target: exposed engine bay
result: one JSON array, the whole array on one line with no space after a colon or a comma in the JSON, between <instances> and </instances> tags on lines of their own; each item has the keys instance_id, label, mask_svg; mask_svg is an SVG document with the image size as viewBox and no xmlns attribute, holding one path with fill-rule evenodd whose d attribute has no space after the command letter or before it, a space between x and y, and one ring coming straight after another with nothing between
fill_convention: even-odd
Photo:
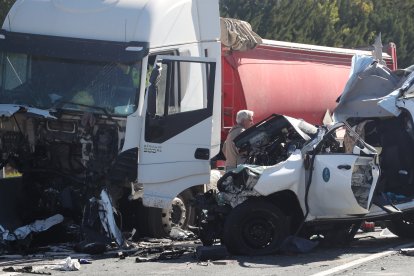
<instances>
[{"instance_id":1,"label":"exposed engine bay","mask_svg":"<svg viewBox=\"0 0 414 276\"><path fill-rule=\"evenodd\" d=\"M31 112L26 108L20 105L19 110L7 117L3 116L0 120L1 128L0 136L1 166L9 165L21 174L22 189L17 205L19 224L25 224L57 214L62 214L66 220L79 225L87 225L95 217L99 220L98 211L93 212L85 210L98 208L92 199L102 197L102 190L107 191L109 197L106 201L118 208L120 199L131 193L133 183L136 179L137 149L128 150L121 153L125 137L126 118L114 118L110 116L88 113L51 111L44 116ZM16 225L8 225L12 228Z\"/></svg>"},{"instance_id":2,"label":"exposed engine bay","mask_svg":"<svg viewBox=\"0 0 414 276\"><path fill-rule=\"evenodd\" d=\"M247 158L245 163L264 166L268 166L276 164L287 159L294 151L303 147L304 143L308 141L315 136L318 130L316 127L304 121L285 116L274 114L255 125L245 131L234 140L235 144L239 151L245 154Z\"/></svg>"}]
</instances>

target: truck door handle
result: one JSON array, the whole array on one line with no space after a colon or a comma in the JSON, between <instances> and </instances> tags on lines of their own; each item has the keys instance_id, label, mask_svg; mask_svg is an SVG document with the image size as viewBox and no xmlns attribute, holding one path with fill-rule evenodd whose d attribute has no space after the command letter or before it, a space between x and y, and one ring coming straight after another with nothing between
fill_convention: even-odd
<instances>
[{"instance_id":1,"label":"truck door handle","mask_svg":"<svg viewBox=\"0 0 414 276\"><path fill-rule=\"evenodd\" d=\"M206 148L197 148L195 152L194 157L197 159L205 160L209 160L210 158L210 150Z\"/></svg>"},{"instance_id":2,"label":"truck door handle","mask_svg":"<svg viewBox=\"0 0 414 276\"><path fill-rule=\"evenodd\" d=\"M345 164L341 164L343 165L338 165L337 168L339 169L350 170L351 169L351 165Z\"/></svg>"}]
</instances>

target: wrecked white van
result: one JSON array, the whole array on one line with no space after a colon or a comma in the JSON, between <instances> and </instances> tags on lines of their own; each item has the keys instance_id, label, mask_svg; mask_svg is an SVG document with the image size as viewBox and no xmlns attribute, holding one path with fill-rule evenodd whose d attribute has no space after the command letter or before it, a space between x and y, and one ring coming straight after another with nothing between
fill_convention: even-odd
<instances>
[{"instance_id":1,"label":"wrecked white van","mask_svg":"<svg viewBox=\"0 0 414 276\"><path fill-rule=\"evenodd\" d=\"M285 116L274 115L243 132L235 141L236 146L247 153L249 165L241 165L235 170L224 175L218 182L218 192L210 191L200 200L202 206L201 237L205 244L212 243L216 238L220 238L230 251L237 254L266 254L276 251L287 236L296 232L301 228L303 233L318 233L333 229L328 222L338 222L341 229L349 230L355 221L367 215L371 207L379 176L376 150L362 140L347 124L339 123L329 128L317 128L302 121ZM303 222L305 227L301 227Z\"/></svg>"},{"instance_id":2,"label":"wrecked white van","mask_svg":"<svg viewBox=\"0 0 414 276\"><path fill-rule=\"evenodd\" d=\"M401 237L414 237L414 137L413 126L414 100L414 73L409 69L392 72L378 61L368 57L355 57L350 78L335 110L333 126L316 128L302 121L279 115L275 115L257 124L240 135L235 141L236 145L247 154L247 163L224 175L218 182L218 191L211 190L198 200L201 208L200 233L203 244L210 244L218 238L233 253L255 255L271 253L279 249L285 239L291 234L307 238L315 234L323 235L326 240L346 242L353 238L362 220L384 220L391 231Z\"/></svg>"}]
</instances>

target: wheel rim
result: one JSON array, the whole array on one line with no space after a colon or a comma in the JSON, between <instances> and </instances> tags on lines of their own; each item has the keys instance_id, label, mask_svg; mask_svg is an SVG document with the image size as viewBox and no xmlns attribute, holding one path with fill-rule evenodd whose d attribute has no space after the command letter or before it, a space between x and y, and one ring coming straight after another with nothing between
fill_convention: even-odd
<instances>
[{"instance_id":1,"label":"wheel rim","mask_svg":"<svg viewBox=\"0 0 414 276\"><path fill-rule=\"evenodd\" d=\"M242 237L245 243L250 247L255 249L264 248L268 246L273 242L279 238L278 228L277 222L270 214L263 212L258 213L257 212L247 217L244 221L241 226L241 231Z\"/></svg>"},{"instance_id":2,"label":"wheel rim","mask_svg":"<svg viewBox=\"0 0 414 276\"><path fill-rule=\"evenodd\" d=\"M181 198L176 197L172 202L171 207L169 208L162 209L162 223L164 228L168 233L171 229L171 227L178 226L178 227L182 227L185 223L187 216L187 210L185 205Z\"/></svg>"}]
</instances>

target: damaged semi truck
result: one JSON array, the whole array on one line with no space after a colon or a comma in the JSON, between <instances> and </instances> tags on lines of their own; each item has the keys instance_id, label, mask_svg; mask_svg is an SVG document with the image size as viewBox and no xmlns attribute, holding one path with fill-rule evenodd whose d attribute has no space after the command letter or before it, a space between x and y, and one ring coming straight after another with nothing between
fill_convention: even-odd
<instances>
[{"instance_id":1,"label":"damaged semi truck","mask_svg":"<svg viewBox=\"0 0 414 276\"><path fill-rule=\"evenodd\" d=\"M18 226L59 213L76 223L86 222L91 197L103 200L101 190L105 190L117 211L116 220L123 229L137 228L142 235L163 236L171 225L171 220L181 227L194 216L189 201L210 179L210 158L218 153L220 142L220 61L221 55L218 1L186 0L118 0L114 1L46 0L18 0L8 13L0 33L0 136L1 166L9 164L22 174L21 180L5 181L4 185L16 192L2 195L3 215L16 207L17 220L1 223L4 228L14 229Z\"/></svg>"},{"instance_id":2,"label":"damaged semi truck","mask_svg":"<svg viewBox=\"0 0 414 276\"><path fill-rule=\"evenodd\" d=\"M335 124L318 128L303 121L280 115L274 115L254 125L235 139L236 146L247 155L247 163L226 174L218 181L217 190L210 190L198 199L201 210L201 238L204 244L211 244L218 239L236 254L267 254L279 250L291 235L306 238L316 235L321 236L329 242L350 242L363 220L384 220L390 231L401 237L414 238L414 204L413 117L412 96L414 89L414 75L412 67L402 70L391 71L381 60L366 56L354 56L351 75L344 89L334 113Z\"/></svg>"}]
</instances>

